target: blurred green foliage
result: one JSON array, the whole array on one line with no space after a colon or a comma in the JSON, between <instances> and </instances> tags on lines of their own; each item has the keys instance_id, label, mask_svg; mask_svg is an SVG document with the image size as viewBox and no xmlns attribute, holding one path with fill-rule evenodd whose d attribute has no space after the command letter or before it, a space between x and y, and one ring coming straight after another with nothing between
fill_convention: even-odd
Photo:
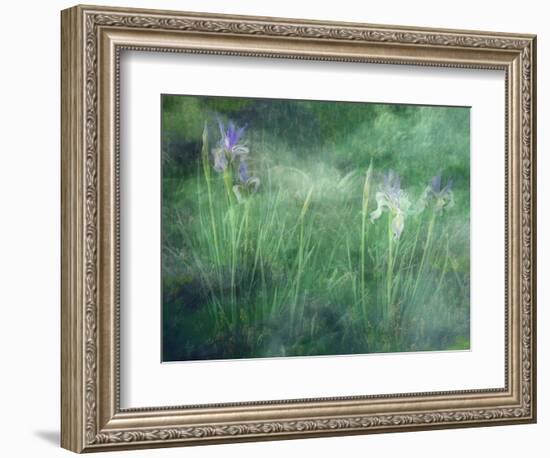
<instances>
[{"instance_id":1,"label":"blurred green foliage","mask_svg":"<svg viewBox=\"0 0 550 458\"><path fill-rule=\"evenodd\" d=\"M454 349L469 349L469 300L470 108L195 96L163 95L162 104L163 360L173 360ZM429 213L408 218L399 250L393 253L395 265L391 279L397 302L383 306L388 267L388 246L386 222L368 223L367 256L361 253L361 210L366 169L372 164L374 171L368 212L375 210L374 196L389 168L399 173L403 189L416 200L435 174L442 173L445 182L452 177L456 205L437 220L432 239L425 238L430 219ZM212 178L205 181L201 159L202 138L204 126L212 149L220 139L217 119L247 126L246 139L250 152L249 166L262 182L258 194L250 198L246 205L228 205L223 195L223 180L211 169ZM291 297L302 315L299 324L289 319ZM296 265L303 252L307 255L307 269L297 275ZM300 227L300 214L312 189L305 225ZM383 307L398 308L393 320L384 321ZM222 254L213 260L213 237L221 244ZM359 283L368 289L368 300L357 295ZM208 208L206 181L215 200ZM428 252L426 269L419 269L424 251ZM303 245L304 233L310 245Z\"/></svg>"},{"instance_id":2,"label":"blurred green foliage","mask_svg":"<svg viewBox=\"0 0 550 458\"><path fill-rule=\"evenodd\" d=\"M193 161L198 160L202 130L205 119L211 123L214 131L216 116L230 118L240 125L247 124L255 139L268 137L274 138L285 147L299 150L301 155L317 155L319 148L331 151L333 163L344 171L368 166L371 159L382 169L391 167L401 175L404 181L412 185L426 181L434 170L441 170L453 177L458 187L469 188L469 162L463 159L469 157L470 121L469 108L314 101L291 101L276 99L248 99L242 98L164 95L162 99L162 149L179 163L181 169L176 173L195 172Z\"/></svg>"}]
</instances>

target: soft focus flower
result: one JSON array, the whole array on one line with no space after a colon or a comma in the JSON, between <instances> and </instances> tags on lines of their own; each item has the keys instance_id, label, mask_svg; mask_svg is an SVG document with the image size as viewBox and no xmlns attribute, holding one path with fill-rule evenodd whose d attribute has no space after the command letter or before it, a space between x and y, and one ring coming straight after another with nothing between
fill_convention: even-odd
<instances>
[{"instance_id":1,"label":"soft focus flower","mask_svg":"<svg viewBox=\"0 0 550 458\"><path fill-rule=\"evenodd\" d=\"M212 152L214 160L214 168L219 172L224 171L227 167L228 163L240 158L241 159L249 153L249 149L242 140L243 135L246 129L246 125L239 128L238 129L232 121L228 122L227 126L225 126L219 117L217 120L220 132L220 140L218 145Z\"/></svg>"},{"instance_id":2,"label":"soft focus flower","mask_svg":"<svg viewBox=\"0 0 550 458\"><path fill-rule=\"evenodd\" d=\"M433 177L429 185L427 186L419 200L419 207L420 212L430 204L432 204L435 212L440 213L446 208L451 208L454 204L454 195L452 189L453 183L452 178L448 180L446 185L442 188L441 185L441 173Z\"/></svg>"},{"instance_id":3,"label":"soft focus flower","mask_svg":"<svg viewBox=\"0 0 550 458\"><path fill-rule=\"evenodd\" d=\"M398 240L400 237L404 228L405 219L410 209L410 202L406 192L401 189L400 180L399 176L391 169L385 176L381 189L376 194L377 207L375 211L371 213L370 218L372 222L379 218L385 210L390 213L391 221L391 226L394 240Z\"/></svg>"},{"instance_id":4,"label":"soft focus flower","mask_svg":"<svg viewBox=\"0 0 550 458\"><path fill-rule=\"evenodd\" d=\"M233 121L229 121L225 126L219 117L217 121L220 133L220 139L216 147L212 150L213 168L219 173L224 173L224 179L226 186L231 187L233 192L236 197L238 202L243 202L245 196L257 191L260 185L260 179L252 175L249 170L247 160L249 152L249 148L243 140L243 136L246 130L246 125L238 128Z\"/></svg>"},{"instance_id":5,"label":"soft focus flower","mask_svg":"<svg viewBox=\"0 0 550 458\"><path fill-rule=\"evenodd\" d=\"M250 176L247 164L242 158L239 166L238 175L240 183L233 186L233 191L239 203L243 201L243 193L250 193L255 192L259 189L260 181L258 177Z\"/></svg>"},{"instance_id":6,"label":"soft focus flower","mask_svg":"<svg viewBox=\"0 0 550 458\"><path fill-rule=\"evenodd\" d=\"M246 162L242 161L239 165L239 179L242 183L246 183L249 178L249 174L248 169Z\"/></svg>"}]
</instances>

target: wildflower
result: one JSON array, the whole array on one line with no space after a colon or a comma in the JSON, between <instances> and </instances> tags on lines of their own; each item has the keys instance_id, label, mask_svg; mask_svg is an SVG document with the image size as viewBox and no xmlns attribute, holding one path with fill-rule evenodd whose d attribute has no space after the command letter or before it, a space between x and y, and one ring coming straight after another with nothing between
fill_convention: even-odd
<instances>
[{"instance_id":1,"label":"wildflower","mask_svg":"<svg viewBox=\"0 0 550 458\"><path fill-rule=\"evenodd\" d=\"M260 185L260 181L258 177L250 176L247 164L242 158L239 167L238 174L239 180L239 184L233 185L233 191L239 203L243 202L243 192L251 193L257 191Z\"/></svg>"},{"instance_id":2,"label":"wildflower","mask_svg":"<svg viewBox=\"0 0 550 458\"><path fill-rule=\"evenodd\" d=\"M258 190L260 183L259 178L250 175L247 162L246 163L249 152L249 148L243 140L243 136L246 130L246 125L239 128L230 120L225 126L219 117L217 121L220 133L220 139L217 146L212 150L213 168L219 173L223 173L224 177L224 182L227 188L232 190L239 203L244 200L243 195L252 193Z\"/></svg>"},{"instance_id":3,"label":"wildflower","mask_svg":"<svg viewBox=\"0 0 550 458\"><path fill-rule=\"evenodd\" d=\"M442 189L441 184L441 173L433 177L429 185L427 186L419 200L419 210L421 211L432 202L435 213L441 213L446 208L451 208L454 204L454 195L452 190L453 182L451 178Z\"/></svg>"},{"instance_id":4,"label":"wildflower","mask_svg":"<svg viewBox=\"0 0 550 458\"><path fill-rule=\"evenodd\" d=\"M383 184L380 191L376 192L377 209L369 215L372 223L381 216L384 211L389 211L391 218L391 228L394 240L398 240L400 237L404 228L404 222L410 208L410 202L406 192L401 189L400 178L393 170L391 170L385 175Z\"/></svg>"},{"instance_id":5,"label":"wildflower","mask_svg":"<svg viewBox=\"0 0 550 458\"><path fill-rule=\"evenodd\" d=\"M237 128L233 122L229 121L226 128L220 118L217 120L220 132L220 140L218 146L212 152L214 160L214 167L217 172L222 172L226 169L229 162L232 162L238 158L241 159L249 153L249 149L242 140L242 137L246 129L246 125L239 128Z\"/></svg>"},{"instance_id":6,"label":"wildflower","mask_svg":"<svg viewBox=\"0 0 550 458\"><path fill-rule=\"evenodd\" d=\"M248 168L246 162L242 161L239 165L239 178L241 182L242 183L246 183L249 178Z\"/></svg>"}]
</instances>

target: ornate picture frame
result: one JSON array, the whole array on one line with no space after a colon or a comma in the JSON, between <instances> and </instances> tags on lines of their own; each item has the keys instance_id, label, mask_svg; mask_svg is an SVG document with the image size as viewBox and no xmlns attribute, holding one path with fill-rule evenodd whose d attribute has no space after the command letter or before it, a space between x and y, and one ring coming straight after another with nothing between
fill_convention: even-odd
<instances>
[{"instance_id":1,"label":"ornate picture frame","mask_svg":"<svg viewBox=\"0 0 550 458\"><path fill-rule=\"evenodd\" d=\"M86 6L76 6L62 12L62 254L62 328L61 447L77 452L84 452L260 440L268 440L401 431L527 423L536 422L536 36L528 35L359 24ZM123 50L296 59L495 70L505 72L505 257L505 387L497 389L349 396L221 404L125 409L120 406L119 290L120 276L119 188L120 56Z\"/></svg>"}]
</instances>

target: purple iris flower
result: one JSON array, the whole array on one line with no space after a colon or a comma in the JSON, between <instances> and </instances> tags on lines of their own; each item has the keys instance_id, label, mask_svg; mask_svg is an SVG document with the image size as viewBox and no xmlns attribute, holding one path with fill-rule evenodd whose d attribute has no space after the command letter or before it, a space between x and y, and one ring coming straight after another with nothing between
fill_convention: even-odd
<instances>
[{"instance_id":1,"label":"purple iris flower","mask_svg":"<svg viewBox=\"0 0 550 458\"><path fill-rule=\"evenodd\" d=\"M243 161L241 161L239 165L239 178L242 184L243 183L247 183L250 177L249 175L247 163Z\"/></svg>"},{"instance_id":2,"label":"purple iris flower","mask_svg":"<svg viewBox=\"0 0 550 458\"><path fill-rule=\"evenodd\" d=\"M220 132L220 140L218 146L212 150L212 156L214 164L214 169L219 173L223 172L227 169L228 165L237 159L243 160L249 152L249 150L242 138L246 129L246 124L238 129L233 122L229 121L226 128L220 118L217 119Z\"/></svg>"},{"instance_id":3,"label":"purple iris flower","mask_svg":"<svg viewBox=\"0 0 550 458\"><path fill-rule=\"evenodd\" d=\"M449 179L447 183L443 189L441 189L441 175L439 172L439 174L433 177L430 185L431 187L431 191L433 194L437 194L446 193L452 190L453 184L453 179Z\"/></svg>"},{"instance_id":4,"label":"purple iris flower","mask_svg":"<svg viewBox=\"0 0 550 458\"><path fill-rule=\"evenodd\" d=\"M444 208L451 208L454 204L454 195L452 190L453 186L453 180L449 179L446 185L442 187L442 178L441 173L439 173L432 178L430 184L427 186L419 200L419 211L423 211L431 202L435 211L439 213L443 211Z\"/></svg>"},{"instance_id":5,"label":"purple iris flower","mask_svg":"<svg viewBox=\"0 0 550 458\"><path fill-rule=\"evenodd\" d=\"M229 121L226 126L218 116L217 121L220 133L220 139L218 145L211 151L213 162L213 168L219 173L231 172L225 178L231 179L232 185L232 189L239 203L244 201L245 197L258 190L260 183L259 178L251 175L246 161L249 153L249 149L242 137L246 131L247 125L238 128L233 121Z\"/></svg>"},{"instance_id":6,"label":"purple iris flower","mask_svg":"<svg viewBox=\"0 0 550 458\"><path fill-rule=\"evenodd\" d=\"M222 124L221 121L218 121L220 130L224 143L225 148L229 150L233 148L239 141L244 132L246 127L244 126L238 129L235 126L233 122L229 122L228 125L227 130L224 130L223 122Z\"/></svg>"},{"instance_id":7,"label":"purple iris flower","mask_svg":"<svg viewBox=\"0 0 550 458\"><path fill-rule=\"evenodd\" d=\"M253 193L257 191L260 185L260 181L258 177L252 176L249 173L248 167L245 161L241 160L239 165L238 174L240 184L233 185L233 191L236 197L238 202L241 203L244 201L244 195Z\"/></svg>"},{"instance_id":8,"label":"purple iris flower","mask_svg":"<svg viewBox=\"0 0 550 458\"><path fill-rule=\"evenodd\" d=\"M225 126L219 117L217 120L220 132L220 149L224 150L224 151L231 161L232 160L239 156L243 156L249 153L248 149L241 140L246 130L247 124L239 128L238 129L232 121L228 122L227 126Z\"/></svg>"}]
</instances>

